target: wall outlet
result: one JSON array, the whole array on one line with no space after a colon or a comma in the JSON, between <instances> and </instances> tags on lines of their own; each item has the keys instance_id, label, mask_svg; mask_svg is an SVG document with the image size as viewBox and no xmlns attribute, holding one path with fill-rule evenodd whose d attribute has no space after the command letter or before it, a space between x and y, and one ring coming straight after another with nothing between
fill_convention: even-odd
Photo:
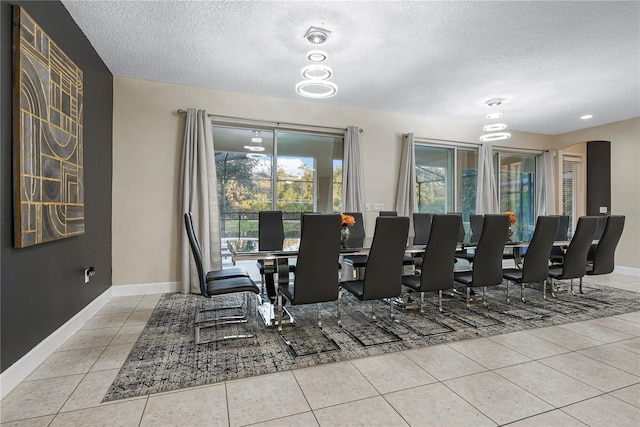
<instances>
[{"instance_id":1,"label":"wall outlet","mask_svg":"<svg viewBox=\"0 0 640 427\"><path fill-rule=\"evenodd\" d=\"M95 275L95 268L93 267L89 267L89 268L84 270L84 284L89 283L90 278Z\"/></svg>"},{"instance_id":2,"label":"wall outlet","mask_svg":"<svg viewBox=\"0 0 640 427\"><path fill-rule=\"evenodd\" d=\"M605 206L606 207L601 206L599 209L599 212L602 214L606 214L608 212L608 208Z\"/></svg>"}]
</instances>

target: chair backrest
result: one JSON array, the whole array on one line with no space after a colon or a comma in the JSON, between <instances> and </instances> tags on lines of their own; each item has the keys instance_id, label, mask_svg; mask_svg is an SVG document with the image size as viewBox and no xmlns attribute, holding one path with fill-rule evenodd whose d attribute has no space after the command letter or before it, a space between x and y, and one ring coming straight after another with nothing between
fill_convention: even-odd
<instances>
[{"instance_id":1,"label":"chair backrest","mask_svg":"<svg viewBox=\"0 0 640 427\"><path fill-rule=\"evenodd\" d=\"M569 217L568 215L552 215L559 217L559 224L555 239L557 241L564 241L568 239Z\"/></svg>"},{"instance_id":2,"label":"chair backrest","mask_svg":"<svg viewBox=\"0 0 640 427\"><path fill-rule=\"evenodd\" d=\"M397 216L397 211L380 211L379 214L379 216Z\"/></svg>"},{"instance_id":3,"label":"chair backrest","mask_svg":"<svg viewBox=\"0 0 640 427\"><path fill-rule=\"evenodd\" d=\"M600 240L603 234L607 222L608 216L606 215L598 215L598 222L595 235L593 240ZM589 250L587 257L587 261L593 261L595 256L595 252L598 244L592 244Z\"/></svg>"},{"instance_id":4,"label":"chair backrest","mask_svg":"<svg viewBox=\"0 0 640 427\"><path fill-rule=\"evenodd\" d=\"M453 287L455 255L458 240L459 228L459 218L455 215L433 215L431 232L429 238L423 257L423 261L421 269L421 291L448 289Z\"/></svg>"},{"instance_id":5,"label":"chair backrest","mask_svg":"<svg viewBox=\"0 0 640 427\"><path fill-rule=\"evenodd\" d=\"M429 240L430 230L431 230L433 214L425 213L413 213L414 238L413 243L415 245L426 245Z\"/></svg>"},{"instance_id":6,"label":"chair backrest","mask_svg":"<svg viewBox=\"0 0 640 427\"><path fill-rule=\"evenodd\" d=\"M482 231L484 216L482 215L473 214L469 216L470 220L471 233L470 242L478 242Z\"/></svg>"},{"instance_id":7,"label":"chair backrest","mask_svg":"<svg viewBox=\"0 0 640 427\"><path fill-rule=\"evenodd\" d=\"M184 213L185 226L190 245L197 269L201 293L204 297L209 297L206 286L205 278L205 274L201 249L199 242L195 234L191 212Z\"/></svg>"},{"instance_id":8,"label":"chair backrest","mask_svg":"<svg viewBox=\"0 0 640 427\"><path fill-rule=\"evenodd\" d=\"M564 255L562 267L562 278L566 279L575 278L580 278L586 274L587 254L594 239L597 228L598 216L584 216L579 218L577 223L576 228L570 243Z\"/></svg>"},{"instance_id":9,"label":"chair backrest","mask_svg":"<svg viewBox=\"0 0 640 427\"><path fill-rule=\"evenodd\" d=\"M458 241L459 243L463 243L465 238L465 233L463 221L462 213L458 212L448 212L448 214L453 215L457 215L459 218L459 228Z\"/></svg>"},{"instance_id":10,"label":"chair backrest","mask_svg":"<svg viewBox=\"0 0 640 427\"><path fill-rule=\"evenodd\" d=\"M502 282L502 263L504 248L506 243L509 226L509 216L504 214L486 214L484 216L482 232L475 251L472 276L472 286L482 286L497 285Z\"/></svg>"},{"instance_id":11,"label":"chair backrest","mask_svg":"<svg viewBox=\"0 0 640 427\"><path fill-rule=\"evenodd\" d=\"M402 280L403 260L406 247L409 228L409 217L392 217L378 216L376 220L375 230L364 275L363 300L368 300L399 296L401 292Z\"/></svg>"},{"instance_id":12,"label":"chair backrest","mask_svg":"<svg viewBox=\"0 0 640 427\"><path fill-rule=\"evenodd\" d=\"M352 247L364 247L364 240L366 236L364 223L363 216L361 212L344 212L345 215L349 215L354 217L355 221L354 225L349 227L350 234L349 241L349 245Z\"/></svg>"},{"instance_id":13,"label":"chair backrest","mask_svg":"<svg viewBox=\"0 0 640 427\"><path fill-rule=\"evenodd\" d=\"M559 216L538 216L533 236L527 250L522 273L522 282L526 283L541 282L547 279L549 271L549 258L556 235L560 220Z\"/></svg>"},{"instance_id":14,"label":"chair backrest","mask_svg":"<svg viewBox=\"0 0 640 427\"><path fill-rule=\"evenodd\" d=\"M294 305L312 303L318 303L337 300L338 291L338 276L340 241L341 214L314 214L304 216L294 279L294 297L292 302Z\"/></svg>"},{"instance_id":15,"label":"chair backrest","mask_svg":"<svg viewBox=\"0 0 640 427\"><path fill-rule=\"evenodd\" d=\"M614 270L615 264L614 260L615 250L619 241L624 228L625 216L618 215L608 217L606 223L604 230L597 244L593 260L593 269L590 274L605 274L610 273Z\"/></svg>"},{"instance_id":16,"label":"chair backrest","mask_svg":"<svg viewBox=\"0 0 640 427\"><path fill-rule=\"evenodd\" d=\"M282 250L284 238L284 229L282 215L282 211L260 211L258 214L258 224L259 228L258 233L258 250Z\"/></svg>"}]
</instances>

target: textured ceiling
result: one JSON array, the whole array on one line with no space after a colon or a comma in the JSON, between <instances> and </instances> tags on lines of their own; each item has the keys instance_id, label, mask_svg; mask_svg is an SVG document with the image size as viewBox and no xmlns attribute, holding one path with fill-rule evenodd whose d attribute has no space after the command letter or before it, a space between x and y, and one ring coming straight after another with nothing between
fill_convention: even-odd
<instances>
[{"instance_id":1,"label":"textured ceiling","mask_svg":"<svg viewBox=\"0 0 640 427\"><path fill-rule=\"evenodd\" d=\"M432 117L481 126L489 109L483 102L495 96L507 99L501 108L506 123L512 129L553 135L640 116L640 2L581 1L452 1L394 2L294 1L93 1L61 0L114 75L290 99L304 99L294 92L295 83L301 80L300 69L306 64L305 53L313 47L302 37L310 26L319 26L332 31L325 45L339 92L335 97L314 102ZM579 120L581 114L594 114L592 120Z\"/></svg>"}]
</instances>

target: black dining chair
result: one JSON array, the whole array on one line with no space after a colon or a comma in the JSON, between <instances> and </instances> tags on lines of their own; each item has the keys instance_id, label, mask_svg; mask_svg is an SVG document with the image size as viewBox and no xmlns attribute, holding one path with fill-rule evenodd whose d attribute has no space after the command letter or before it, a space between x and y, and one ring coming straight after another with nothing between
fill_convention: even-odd
<instances>
[{"instance_id":1,"label":"black dining chair","mask_svg":"<svg viewBox=\"0 0 640 427\"><path fill-rule=\"evenodd\" d=\"M567 241L568 239L568 233L570 218L568 215L553 215L559 217L559 224L557 233L555 239L556 242ZM561 264L563 258L564 252L562 248L558 246L553 246L550 256L550 260L552 264Z\"/></svg>"},{"instance_id":2,"label":"black dining chair","mask_svg":"<svg viewBox=\"0 0 640 427\"><path fill-rule=\"evenodd\" d=\"M470 221L471 233L470 242L475 244L479 240L482 230L484 215L471 214L469 217Z\"/></svg>"},{"instance_id":3,"label":"black dining chair","mask_svg":"<svg viewBox=\"0 0 640 427\"><path fill-rule=\"evenodd\" d=\"M619 215L614 215L607 218L603 233L599 239L592 257L588 257L586 275L598 275L612 273L615 267L615 251L621 237L623 231L625 220L625 216ZM582 288L580 285L580 290L582 293Z\"/></svg>"},{"instance_id":4,"label":"black dining chair","mask_svg":"<svg viewBox=\"0 0 640 427\"><path fill-rule=\"evenodd\" d=\"M429 213L413 213L413 222L414 232L413 245L426 245L429 239L433 214ZM422 265L422 254L414 254L413 259L415 268L420 269Z\"/></svg>"},{"instance_id":5,"label":"black dining chair","mask_svg":"<svg viewBox=\"0 0 640 427\"><path fill-rule=\"evenodd\" d=\"M254 315L256 332L258 327L258 296L261 289L246 275L232 276L225 276L222 272L216 279L206 280L208 274L205 274L201 249L193 225L192 216L189 212L184 215L186 229L197 270L201 294L205 298L235 294L244 294L245 313L238 316L222 316L211 319L205 318L205 313L239 307L232 307L226 306L215 308L196 309L194 320L194 332L196 345L223 340L254 337L256 333L241 333L203 340L200 335L203 329L222 327L226 325L248 322L251 300L254 299ZM228 270L236 270L234 267ZM226 269L217 270L221 272ZM252 299L251 294L256 297Z\"/></svg>"},{"instance_id":6,"label":"black dining chair","mask_svg":"<svg viewBox=\"0 0 640 427\"><path fill-rule=\"evenodd\" d=\"M608 215L598 215L598 222L595 235L593 240L599 241L603 235L606 224L609 217ZM592 243L587 256L588 265L592 261L595 255L595 251L598 243Z\"/></svg>"},{"instance_id":7,"label":"black dining chair","mask_svg":"<svg viewBox=\"0 0 640 427\"><path fill-rule=\"evenodd\" d=\"M260 211L258 214L258 251L278 251L283 249L283 243L285 238L282 211ZM274 275L278 272L278 268L291 272L295 271L295 265L290 265L287 258L275 260L278 265L272 264L268 264L262 259L257 261L257 265L262 279L263 291L270 298L272 302L275 302L276 294Z\"/></svg>"},{"instance_id":8,"label":"black dining chair","mask_svg":"<svg viewBox=\"0 0 640 427\"><path fill-rule=\"evenodd\" d=\"M338 277L340 242L341 214L313 214L311 215L304 215L301 227L301 234L296 267L292 282L278 285L278 294L276 312L278 329L284 342L295 357L300 356L297 352L289 339L282 332L284 299L292 305L317 304L317 326L331 343L334 350L340 350L339 345L323 330L321 315L322 303L334 301L338 298Z\"/></svg>"},{"instance_id":9,"label":"black dining chair","mask_svg":"<svg viewBox=\"0 0 640 427\"><path fill-rule=\"evenodd\" d=\"M344 212L344 214L354 217L355 221L354 225L349 227L350 233L349 241L348 243L350 247L363 247L365 238L365 229L362 212ZM344 262L352 266L355 273L356 278L361 277L363 270L366 266L367 262L367 255L348 255L343 258Z\"/></svg>"},{"instance_id":10,"label":"black dining chair","mask_svg":"<svg viewBox=\"0 0 640 427\"><path fill-rule=\"evenodd\" d=\"M559 222L559 216L538 216L533 236L527 248L526 258L523 264L522 269L518 268L509 268L503 270L503 277L507 282L506 300L510 304L509 289L510 282L521 284L521 301L525 303L524 292L525 284L532 283L541 282L544 287L549 271L549 257L556 235Z\"/></svg>"},{"instance_id":11,"label":"black dining chair","mask_svg":"<svg viewBox=\"0 0 640 427\"><path fill-rule=\"evenodd\" d=\"M472 287L483 287L482 299L483 305L486 305L485 298L486 286L500 285L502 282L502 264L504 248L506 243L509 226L509 219L508 215L500 214L488 214L484 216L482 232L479 239L475 252L472 270L457 272L454 273L454 281L466 286L466 303L468 308L470 308L470 293Z\"/></svg>"},{"instance_id":12,"label":"black dining chair","mask_svg":"<svg viewBox=\"0 0 640 427\"><path fill-rule=\"evenodd\" d=\"M442 290L453 288L455 254L458 241L459 223L456 215L432 215L432 227L425 250L422 255L422 267L419 275L408 275L402 276L402 284L417 292L420 292L420 313L424 313L424 293L430 291L438 291L438 308L442 313Z\"/></svg>"},{"instance_id":13,"label":"black dining chair","mask_svg":"<svg viewBox=\"0 0 640 427\"><path fill-rule=\"evenodd\" d=\"M379 211L379 216L397 216L397 211Z\"/></svg>"},{"instance_id":14,"label":"black dining chair","mask_svg":"<svg viewBox=\"0 0 640 427\"><path fill-rule=\"evenodd\" d=\"M579 218L575 231L568 247L563 257L563 261L561 265L552 265L549 270L549 279L552 295L555 299L554 284L554 280L570 279L570 291L574 296L573 285L573 280L582 278L586 274L587 264L587 255L596 233L598 218L597 216L584 216ZM546 299L546 285L542 296Z\"/></svg>"},{"instance_id":15,"label":"black dining chair","mask_svg":"<svg viewBox=\"0 0 640 427\"><path fill-rule=\"evenodd\" d=\"M372 320L376 322L373 300L397 297L401 295L402 287L402 279L403 261L409 229L409 217L389 217L377 216L373 240L369 253L368 260L363 279L355 280L340 281L340 295L344 289L361 301L372 301ZM341 297L338 301L338 325L342 327L341 310ZM393 318L393 301L390 301L390 317Z\"/></svg>"}]
</instances>

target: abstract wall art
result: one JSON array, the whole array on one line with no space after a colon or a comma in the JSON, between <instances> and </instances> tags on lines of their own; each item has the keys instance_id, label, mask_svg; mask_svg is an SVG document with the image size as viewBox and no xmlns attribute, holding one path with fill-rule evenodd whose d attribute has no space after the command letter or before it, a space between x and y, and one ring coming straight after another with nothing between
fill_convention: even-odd
<instances>
[{"instance_id":1,"label":"abstract wall art","mask_svg":"<svg viewBox=\"0 0 640 427\"><path fill-rule=\"evenodd\" d=\"M15 6L14 11L14 151L14 199L15 247L24 247L77 235L84 234L83 131L83 73L30 16L21 7Z\"/></svg>"}]
</instances>

